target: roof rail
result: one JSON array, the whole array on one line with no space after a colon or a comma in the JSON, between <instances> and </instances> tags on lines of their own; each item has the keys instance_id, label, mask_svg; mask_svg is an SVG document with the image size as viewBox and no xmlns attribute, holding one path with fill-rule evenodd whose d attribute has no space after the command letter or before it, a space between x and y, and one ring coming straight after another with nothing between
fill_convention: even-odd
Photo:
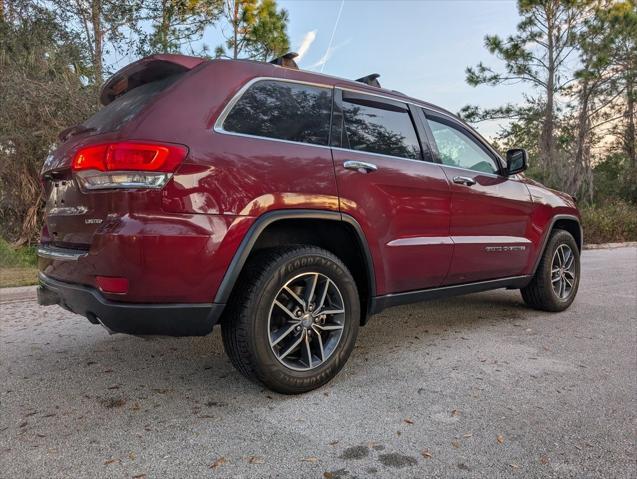
<instances>
[{"instance_id":1,"label":"roof rail","mask_svg":"<svg viewBox=\"0 0 637 479\"><path fill-rule=\"evenodd\" d=\"M378 80L380 76L380 74L374 73L358 79L355 81L359 82L372 86L379 88L381 88L381 86Z\"/></svg>"},{"instance_id":2,"label":"roof rail","mask_svg":"<svg viewBox=\"0 0 637 479\"><path fill-rule=\"evenodd\" d=\"M272 60L268 63L298 70L299 68L297 64L294 60L294 58L298 57L298 53L294 52L289 52Z\"/></svg>"}]
</instances>

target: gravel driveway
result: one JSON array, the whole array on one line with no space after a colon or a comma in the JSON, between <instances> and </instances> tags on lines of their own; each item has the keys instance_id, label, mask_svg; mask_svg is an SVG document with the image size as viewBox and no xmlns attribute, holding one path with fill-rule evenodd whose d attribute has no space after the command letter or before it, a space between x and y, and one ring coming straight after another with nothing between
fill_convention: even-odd
<instances>
[{"instance_id":1,"label":"gravel driveway","mask_svg":"<svg viewBox=\"0 0 637 479\"><path fill-rule=\"evenodd\" d=\"M504 290L396 308L375 317L360 333L357 348L342 373L328 386L303 396L285 397L244 381L224 356L218 329L210 337L191 339L142 339L121 335L109 336L105 330L57 307L41 308L33 302L33 288L2 292L0 310L0 474L2 478L102 477L145 478L227 477L342 478L365 477L636 477L637 357L637 247L583 252L583 282L571 310L556 315L525 309L518 292Z\"/></svg>"}]
</instances>

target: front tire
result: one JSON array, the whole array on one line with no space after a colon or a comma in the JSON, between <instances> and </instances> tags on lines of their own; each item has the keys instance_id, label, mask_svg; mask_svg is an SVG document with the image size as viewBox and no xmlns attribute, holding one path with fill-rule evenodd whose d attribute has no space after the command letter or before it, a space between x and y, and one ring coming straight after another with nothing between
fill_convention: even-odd
<instances>
[{"instance_id":1,"label":"front tire","mask_svg":"<svg viewBox=\"0 0 637 479\"><path fill-rule=\"evenodd\" d=\"M248 379L259 382L275 391L286 394L298 394L318 388L332 379L345 364L354 347L360 321L360 307L358 293L354 279L342 261L328 251L312 246L295 246L265 250L258 253L249 261L236 286L227 312L221 325L224 348L234 366Z\"/></svg>"},{"instance_id":2,"label":"front tire","mask_svg":"<svg viewBox=\"0 0 637 479\"><path fill-rule=\"evenodd\" d=\"M526 304L532 308L545 311L556 312L562 311L568 308L574 300L579 286L580 274L580 255L578 246L572 235L564 230L558 229L552 232L534 276L530 284L521 290L522 297Z\"/></svg>"}]
</instances>

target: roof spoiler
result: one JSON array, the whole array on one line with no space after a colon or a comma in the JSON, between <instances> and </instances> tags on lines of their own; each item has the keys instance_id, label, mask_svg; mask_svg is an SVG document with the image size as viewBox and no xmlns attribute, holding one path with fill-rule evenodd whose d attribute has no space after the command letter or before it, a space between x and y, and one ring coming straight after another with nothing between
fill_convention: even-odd
<instances>
[{"instance_id":1,"label":"roof spoiler","mask_svg":"<svg viewBox=\"0 0 637 479\"><path fill-rule=\"evenodd\" d=\"M285 54L270 61L269 63L276 65L299 70L298 64L294 60L294 58L298 57L298 53L294 52L289 52Z\"/></svg>"},{"instance_id":2,"label":"roof spoiler","mask_svg":"<svg viewBox=\"0 0 637 479\"><path fill-rule=\"evenodd\" d=\"M205 61L201 58L182 55L170 54L158 54L143 58L124 67L111 76L103 85L100 94L100 101L103 105L107 105L123 94L137 87L150 82L158 80L177 73L185 72L194 68Z\"/></svg>"},{"instance_id":3,"label":"roof spoiler","mask_svg":"<svg viewBox=\"0 0 637 479\"><path fill-rule=\"evenodd\" d=\"M380 76L380 74L374 73L358 79L355 81L359 82L372 86L379 88L381 88L381 86L378 80Z\"/></svg>"}]
</instances>

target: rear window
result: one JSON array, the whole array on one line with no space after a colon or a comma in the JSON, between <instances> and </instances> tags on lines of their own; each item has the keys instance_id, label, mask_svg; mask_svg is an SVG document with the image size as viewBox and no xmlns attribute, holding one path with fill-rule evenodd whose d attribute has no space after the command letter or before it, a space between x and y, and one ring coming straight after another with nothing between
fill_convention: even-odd
<instances>
[{"instance_id":1,"label":"rear window","mask_svg":"<svg viewBox=\"0 0 637 479\"><path fill-rule=\"evenodd\" d=\"M328 145L332 96L332 89L293 83L265 80L256 83L249 88L237 102L222 124L225 131L277 139L320 145Z\"/></svg>"},{"instance_id":2,"label":"rear window","mask_svg":"<svg viewBox=\"0 0 637 479\"><path fill-rule=\"evenodd\" d=\"M93 129L97 132L103 132L116 131L123 125L130 120L159 93L178 80L184 74L176 74L165 78L145 84L135 88L116 99L101 109L82 124L84 127Z\"/></svg>"}]
</instances>

